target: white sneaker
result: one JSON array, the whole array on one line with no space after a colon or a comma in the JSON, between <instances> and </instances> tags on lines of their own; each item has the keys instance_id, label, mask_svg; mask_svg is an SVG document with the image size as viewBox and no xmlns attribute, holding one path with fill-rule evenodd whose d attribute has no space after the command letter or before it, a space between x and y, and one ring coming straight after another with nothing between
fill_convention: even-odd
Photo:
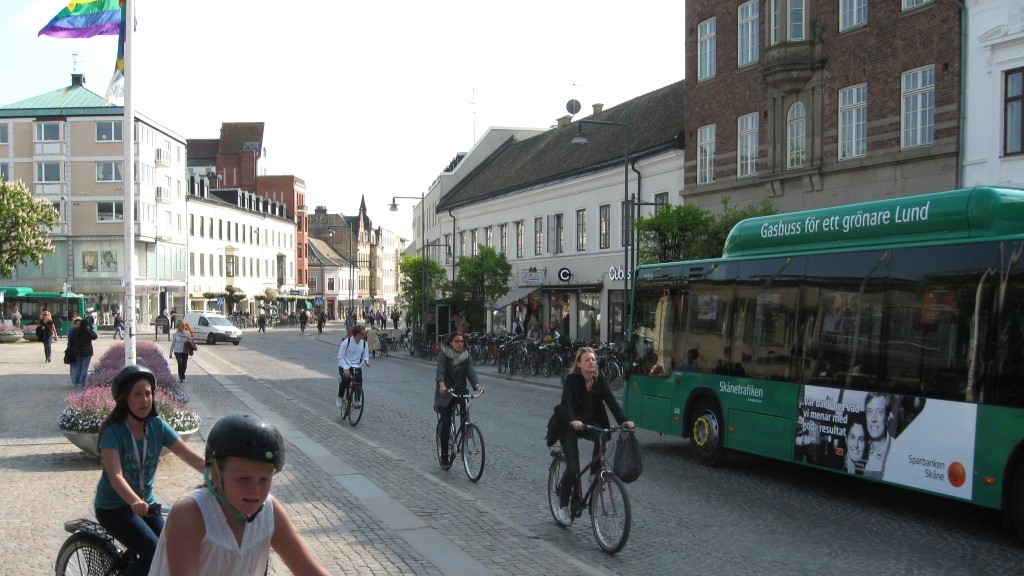
<instances>
[{"instance_id":1,"label":"white sneaker","mask_svg":"<svg viewBox=\"0 0 1024 576\"><path fill-rule=\"evenodd\" d=\"M340 397L336 397L336 407L341 407L342 405L342 398Z\"/></svg>"},{"instance_id":2,"label":"white sneaker","mask_svg":"<svg viewBox=\"0 0 1024 576\"><path fill-rule=\"evenodd\" d=\"M557 515L557 521L561 526L566 527L570 526L572 522L570 510L567 506L559 508Z\"/></svg>"}]
</instances>

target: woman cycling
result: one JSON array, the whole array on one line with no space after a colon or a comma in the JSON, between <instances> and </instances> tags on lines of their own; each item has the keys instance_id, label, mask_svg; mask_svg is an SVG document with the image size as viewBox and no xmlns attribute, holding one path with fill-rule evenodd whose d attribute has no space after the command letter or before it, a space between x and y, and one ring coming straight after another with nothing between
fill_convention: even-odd
<instances>
[{"instance_id":1,"label":"woman cycling","mask_svg":"<svg viewBox=\"0 0 1024 576\"><path fill-rule=\"evenodd\" d=\"M435 375L436 387L434 400L435 410L441 415L441 432L442 460L447 464L451 464L448 451L452 414L457 403L465 410L465 399L453 403L451 394L465 394L468 390L467 382L472 386L474 391L483 391L483 387L479 385L478 377L469 353L465 348L464 336L458 332L452 332L445 339L438 361Z\"/></svg>"},{"instance_id":2,"label":"woman cycling","mask_svg":"<svg viewBox=\"0 0 1024 576\"><path fill-rule=\"evenodd\" d=\"M558 436L566 461L565 472L559 483L559 523L563 526L571 525L571 515L568 506L571 490L580 472L578 439L582 437L595 442L595 457L600 433L585 429L586 424L607 429L609 424L605 408L610 409L617 422L628 430L634 427L633 422L628 420L604 379L599 376L595 350L584 346L577 352L573 372L567 376L564 384L560 409L565 423Z\"/></svg>"},{"instance_id":3,"label":"woman cycling","mask_svg":"<svg viewBox=\"0 0 1024 576\"><path fill-rule=\"evenodd\" d=\"M111 390L116 405L99 428L99 449L103 462L103 471L98 484L94 502L96 519L113 537L139 556L124 572L125 576L144 575L148 573L164 522L161 515L148 515L150 505L156 504L153 484L162 449L166 446L177 456L199 472L204 470L204 459L191 449L157 413L154 401L156 384L154 374L147 368L137 365L128 365L114 377Z\"/></svg>"}]
</instances>

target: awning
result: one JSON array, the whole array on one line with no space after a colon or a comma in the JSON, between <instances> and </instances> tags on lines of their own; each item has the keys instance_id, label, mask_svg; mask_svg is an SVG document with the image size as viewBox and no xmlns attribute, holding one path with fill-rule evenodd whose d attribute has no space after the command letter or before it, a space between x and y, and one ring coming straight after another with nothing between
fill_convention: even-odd
<instances>
[{"instance_id":1,"label":"awning","mask_svg":"<svg viewBox=\"0 0 1024 576\"><path fill-rule=\"evenodd\" d=\"M500 309L511 304L516 301L529 295L536 291L540 287L532 286L526 286L513 289L504 296L498 299L495 303L491 305L491 308L496 309Z\"/></svg>"}]
</instances>

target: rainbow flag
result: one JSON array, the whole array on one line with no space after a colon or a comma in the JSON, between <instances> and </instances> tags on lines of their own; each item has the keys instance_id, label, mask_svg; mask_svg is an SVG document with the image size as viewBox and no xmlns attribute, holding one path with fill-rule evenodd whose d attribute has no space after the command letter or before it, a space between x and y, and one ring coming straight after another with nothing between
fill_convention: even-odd
<instances>
[{"instance_id":1,"label":"rainbow flag","mask_svg":"<svg viewBox=\"0 0 1024 576\"><path fill-rule=\"evenodd\" d=\"M121 31L122 13L122 4L124 0L71 0L70 4L59 12L50 22L39 31L38 35L68 38L87 38L99 35L116 35Z\"/></svg>"}]
</instances>

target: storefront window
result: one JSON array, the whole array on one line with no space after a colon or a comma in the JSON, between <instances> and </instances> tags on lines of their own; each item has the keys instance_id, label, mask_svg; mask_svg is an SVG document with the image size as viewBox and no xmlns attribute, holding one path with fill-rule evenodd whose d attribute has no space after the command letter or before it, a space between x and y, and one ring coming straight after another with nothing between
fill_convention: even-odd
<instances>
[{"instance_id":1,"label":"storefront window","mask_svg":"<svg viewBox=\"0 0 1024 576\"><path fill-rule=\"evenodd\" d=\"M625 311L624 305L623 290L610 290L608 293L609 308L608 329L608 341L621 342L625 341L623 335Z\"/></svg>"},{"instance_id":2,"label":"storefront window","mask_svg":"<svg viewBox=\"0 0 1024 576\"><path fill-rule=\"evenodd\" d=\"M547 334L547 328L553 325L558 332L562 335L566 335L570 334L569 297L568 293L560 293L556 292L550 294L549 303L549 317L547 322L543 326Z\"/></svg>"},{"instance_id":3,"label":"storefront window","mask_svg":"<svg viewBox=\"0 0 1024 576\"><path fill-rule=\"evenodd\" d=\"M583 340L601 341L600 316L600 293L581 293L578 298L578 307L577 320L578 324L577 333L577 338Z\"/></svg>"}]
</instances>

